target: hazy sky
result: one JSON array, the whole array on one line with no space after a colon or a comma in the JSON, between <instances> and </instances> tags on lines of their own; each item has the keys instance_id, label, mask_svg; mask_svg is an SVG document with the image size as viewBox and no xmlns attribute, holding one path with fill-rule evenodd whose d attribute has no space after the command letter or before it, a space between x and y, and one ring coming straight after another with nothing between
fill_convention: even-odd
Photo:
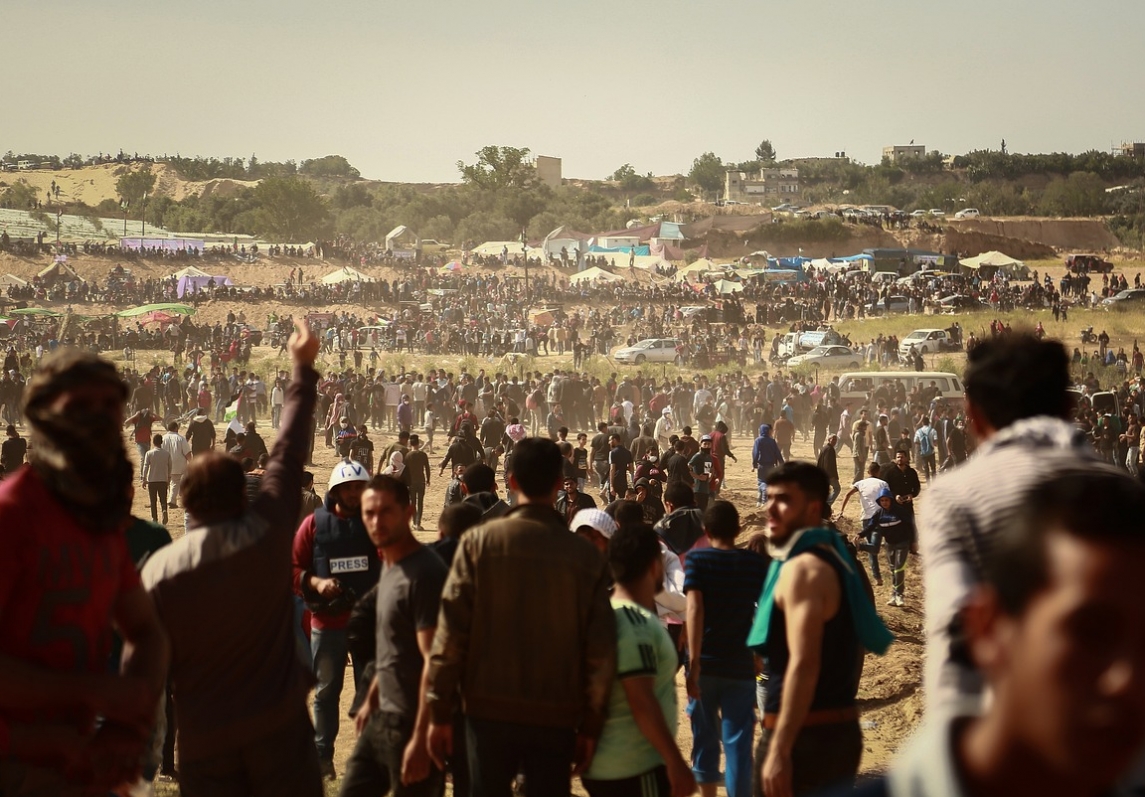
<instances>
[{"instance_id":1,"label":"hazy sky","mask_svg":"<svg viewBox=\"0 0 1145 797\"><path fill-rule=\"evenodd\" d=\"M849 2L574 0L570 2L424 0L402 4L361 0L102 0L6 0L0 63L6 81L0 111L0 150L52 153L118 151L302 160L338 152L370 178L399 181L457 181L456 164L487 144L512 145L563 158L565 177L602 178L624 163L658 174L686 173L694 157L709 149L726 160L748 160L761 139L771 138L780 157L829 155L841 149L862 162L877 163L884 145L911 141L950 153L997 147L1003 137L1014 152L1082 151L1145 137L1145 3L1135 0L1013 2L973 0L935 4L904 0Z\"/></svg>"}]
</instances>

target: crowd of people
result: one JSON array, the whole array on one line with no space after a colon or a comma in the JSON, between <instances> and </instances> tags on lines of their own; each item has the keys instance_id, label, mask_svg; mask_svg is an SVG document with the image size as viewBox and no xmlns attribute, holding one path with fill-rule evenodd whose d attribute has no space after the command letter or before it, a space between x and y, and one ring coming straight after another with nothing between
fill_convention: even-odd
<instances>
[{"instance_id":1,"label":"crowd of people","mask_svg":"<svg viewBox=\"0 0 1145 797\"><path fill-rule=\"evenodd\" d=\"M980 337L950 328L967 350L966 405L925 379L874 383L861 401L846 397L838 379L789 372L706 371L717 360L761 363L778 338L769 326L805 332L907 295L917 312L964 291L999 309L1021 306L1063 310L1087 289L1049 281L976 280L922 272L895 286L859 273L816 273L796 284L750 283L710 314L686 312L702 293L672 281L572 286L555 271L530 276L531 305L550 304L549 318L525 323L519 276L411 270L394 279L317 287L311 265L297 265L285 285L256 291L257 298L341 296L392 305L388 318L343 312L269 318L261 330L226 286L209 286L210 297L235 302L224 321L95 329L58 337L33 327L10 341L0 382L6 437L0 449L0 530L12 553L0 566L0 617L13 632L0 651L0 794L89 794L174 775L184 794L322 794L322 780L341 775L341 795L441 794L448 776L457 795L568 794L573 773L591 796L687 794L782 797L853 785L863 750L857 691L865 653L884 654L894 642L874 602L885 598L888 623L906 604L909 569L921 567L925 588L927 722L888 776L862 793L991 794L1026 790L1099 795L1126 775L1145 738L1145 689L1139 676L1145 617L1131 587L1145 561L1142 352L1115 350L1103 331L1092 357L996 322ZM585 371L584 360L645 337L674 338L682 366L669 376ZM129 281L121 270L114 288L66 284L69 302L171 300L172 280ZM767 530L747 537L727 487L731 467L751 468ZM465 354L490 360L490 368L397 368L382 353ZM343 772L335 772L342 692L351 692L356 736ZM851 346L870 363L897 364L899 339L884 334ZM290 366L259 374L247 365L259 342L286 354ZM691 756L678 747L676 677L683 669ZM569 355L572 368L516 369L514 355ZM339 458L322 491L313 453L323 445ZM139 367L133 350L168 349L172 364ZM130 516L134 489L146 492L152 523ZM432 479L449 480L442 506L425 508ZM187 529L172 542L167 511L183 506ZM862 522L852 533L838 519L856 498ZM1091 362L1115 368L1116 381L1102 386ZM124 346L120 371L95 354ZM139 468L126 456L121 429L129 428ZM426 544L413 534L436 521L437 540ZM814 452L813 464L792 455L797 440ZM1107 275L1103 295L1128 283ZM316 370L320 351L339 366ZM342 257L367 257L343 241Z\"/></svg>"},{"instance_id":2,"label":"crowd of people","mask_svg":"<svg viewBox=\"0 0 1145 797\"><path fill-rule=\"evenodd\" d=\"M1043 793L1094 794L1136 786L1129 767L1145 740L1144 613L1132 588L1145 561L1145 486L1076 432L1099 392L1071 393L1069 356L1061 344L1022 333L996 333L968 351L965 408L948 405L933 389L883 382L860 407L840 406L837 383L697 376L691 385L618 376L600 388L560 370L528 379L434 373L363 379L315 370L319 338L301 321L287 344L292 366L260 391L257 376L236 373L213 388L242 407L245 423L220 453L208 405L197 403L185 436L156 409L194 396L173 368L126 376L90 352L69 346L43 360L23 391L26 442L11 425L1 451L0 528L10 553L0 566L0 615L11 630L0 654L0 774L6 793L80 795L144 784L160 770L175 775L184 796L236 793L320 795L323 779L341 775L341 795L441 794L447 775L456 794L567 794L576 775L590 795L713 795L720 782L731 797L851 793L863 750L858 685L866 653L885 654L895 641L873 603L883 582L878 553L885 548L891 611L904 606L907 567L921 565L926 589L926 721L886 777L857 787L862 794L889 794L906 782L922 794L994 794L1033 784ZM761 424L751 452L767 528L744 541L739 511L720 496L736 454L725 419ZM444 437L438 475L453 475L432 544L419 541L437 420ZM857 467L843 505L857 494L863 519L857 536L845 535L833 507L842 491L837 457L848 447ZM351 689L357 738L342 773L335 772L341 692ZM340 457L322 498L306 465L323 434ZM690 762L678 746L676 682L681 669L688 701ZM167 494L186 511L186 531L173 541L165 528ZM131 517L135 480L148 489L153 523ZM814 434L815 464L792 457L791 438ZM124 449L120 426L130 427L141 457L137 471ZM269 452L256 427L268 411L278 436ZM362 445L367 416L379 440ZM933 793L934 781L963 785Z\"/></svg>"}]
</instances>

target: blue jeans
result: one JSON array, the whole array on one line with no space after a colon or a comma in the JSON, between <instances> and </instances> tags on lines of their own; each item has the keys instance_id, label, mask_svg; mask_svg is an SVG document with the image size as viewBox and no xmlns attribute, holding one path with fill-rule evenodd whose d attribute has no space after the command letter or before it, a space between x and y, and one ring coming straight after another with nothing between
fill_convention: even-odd
<instances>
[{"instance_id":1,"label":"blue jeans","mask_svg":"<svg viewBox=\"0 0 1145 797\"><path fill-rule=\"evenodd\" d=\"M140 468L140 474L142 475L145 456L150 447L150 444L140 443L136 442L136 446L139 454Z\"/></svg>"},{"instance_id":2,"label":"blue jeans","mask_svg":"<svg viewBox=\"0 0 1145 797\"><path fill-rule=\"evenodd\" d=\"M717 783L721 778L719 769L720 747L722 741L726 762L725 785L728 797L750 797L752 773L752 746L755 721L756 685L754 679L738 679L706 675L701 672L699 679L701 699L689 701L688 709L693 735L692 768L698 783Z\"/></svg>"},{"instance_id":3,"label":"blue jeans","mask_svg":"<svg viewBox=\"0 0 1145 797\"><path fill-rule=\"evenodd\" d=\"M574 730L479 719L468 717L467 722L467 738L472 797L511 797L513 781L518 772L523 772L528 793L544 797L569 796L571 789L571 766L575 750L575 734Z\"/></svg>"},{"instance_id":4,"label":"blue jeans","mask_svg":"<svg viewBox=\"0 0 1145 797\"><path fill-rule=\"evenodd\" d=\"M339 701L344 682L348 652L347 633L343 628L338 630L312 628L310 642L313 670L317 680L314 699L314 713L315 743L320 761L333 761L334 745L339 731ZM359 663L354 661L354 683L359 681Z\"/></svg>"},{"instance_id":5,"label":"blue jeans","mask_svg":"<svg viewBox=\"0 0 1145 797\"><path fill-rule=\"evenodd\" d=\"M841 486L838 479L832 479L829 483L830 490L827 502L830 507L838 497L841 491Z\"/></svg>"},{"instance_id":6,"label":"blue jeans","mask_svg":"<svg viewBox=\"0 0 1145 797\"><path fill-rule=\"evenodd\" d=\"M871 577L876 581L882 581L878 555L881 545L881 534L875 530L870 536L869 541L859 541L856 546L857 550L863 551L867 552L870 565Z\"/></svg>"}]
</instances>

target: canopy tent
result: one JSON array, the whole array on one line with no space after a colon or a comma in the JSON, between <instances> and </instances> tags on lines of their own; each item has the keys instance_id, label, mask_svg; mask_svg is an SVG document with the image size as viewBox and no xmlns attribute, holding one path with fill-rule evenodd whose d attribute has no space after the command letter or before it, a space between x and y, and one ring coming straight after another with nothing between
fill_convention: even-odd
<instances>
[{"instance_id":1,"label":"canopy tent","mask_svg":"<svg viewBox=\"0 0 1145 797\"><path fill-rule=\"evenodd\" d=\"M53 318L62 317L63 313L45 308L31 307L29 308L24 308L7 311L9 315L23 315L49 317Z\"/></svg>"},{"instance_id":2,"label":"canopy tent","mask_svg":"<svg viewBox=\"0 0 1145 797\"><path fill-rule=\"evenodd\" d=\"M1023 277L1028 275L1028 270L1023 262L997 251L990 251L974 257L963 259L958 262L964 268L982 273L991 273L1000 271L1013 277Z\"/></svg>"},{"instance_id":3,"label":"canopy tent","mask_svg":"<svg viewBox=\"0 0 1145 797\"><path fill-rule=\"evenodd\" d=\"M512 258L520 255L524 252L530 257L542 257L543 253L540 249L532 247L523 247L522 242L518 241L487 241L469 251L473 254L483 256L501 256L503 252L507 252L507 258Z\"/></svg>"},{"instance_id":4,"label":"canopy tent","mask_svg":"<svg viewBox=\"0 0 1145 797\"><path fill-rule=\"evenodd\" d=\"M331 285L349 282L372 282L373 278L349 266L346 266L322 277L321 282L325 285Z\"/></svg>"},{"instance_id":5,"label":"canopy tent","mask_svg":"<svg viewBox=\"0 0 1145 797\"><path fill-rule=\"evenodd\" d=\"M210 284L213 279L215 287L228 286L233 286L233 283L229 277L222 275L204 275L183 276L179 278L177 286L177 298L183 298L186 294L209 290Z\"/></svg>"},{"instance_id":6,"label":"canopy tent","mask_svg":"<svg viewBox=\"0 0 1145 797\"><path fill-rule=\"evenodd\" d=\"M598 279L608 281L622 281L624 278L595 266L573 275L569 279L572 284L579 284L583 282L590 282Z\"/></svg>"},{"instance_id":7,"label":"canopy tent","mask_svg":"<svg viewBox=\"0 0 1145 797\"><path fill-rule=\"evenodd\" d=\"M438 270L442 274L455 272L463 270L464 265L458 260L454 260L440 267Z\"/></svg>"},{"instance_id":8,"label":"canopy tent","mask_svg":"<svg viewBox=\"0 0 1145 797\"><path fill-rule=\"evenodd\" d=\"M541 247L546 256L559 258L563 247L568 255L572 259L574 250L582 255L588 248L593 239L592 235L578 231L566 225L562 225L549 233L542 242Z\"/></svg>"},{"instance_id":9,"label":"canopy tent","mask_svg":"<svg viewBox=\"0 0 1145 797\"><path fill-rule=\"evenodd\" d=\"M742 293L744 289L742 284L730 280L720 279L711 284L720 295L727 295L735 293Z\"/></svg>"},{"instance_id":10,"label":"canopy tent","mask_svg":"<svg viewBox=\"0 0 1145 797\"><path fill-rule=\"evenodd\" d=\"M122 318L132 318L157 311L174 314L190 316L195 314L195 308L187 305L176 303L155 303L120 311L113 315Z\"/></svg>"},{"instance_id":11,"label":"canopy tent","mask_svg":"<svg viewBox=\"0 0 1145 797\"><path fill-rule=\"evenodd\" d=\"M178 280L187 277L210 277L211 275L193 266L188 266L178 271L171 275L171 278Z\"/></svg>"},{"instance_id":12,"label":"canopy tent","mask_svg":"<svg viewBox=\"0 0 1145 797\"><path fill-rule=\"evenodd\" d=\"M6 288L10 286L19 287L25 287L29 284L27 281L17 276L10 273L0 276L0 288Z\"/></svg>"},{"instance_id":13,"label":"canopy tent","mask_svg":"<svg viewBox=\"0 0 1145 797\"><path fill-rule=\"evenodd\" d=\"M385 238L385 251L403 250L416 249L420 242L418 235L404 225L399 225L392 230Z\"/></svg>"},{"instance_id":14,"label":"canopy tent","mask_svg":"<svg viewBox=\"0 0 1145 797\"><path fill-rule=\"evenodd\" d=\"M59 280L70 281L79 281L79 276L75 271L63 261L57 261L37 273L37 276L47 282L51 282Z\"/></svg>"}]
</instances>

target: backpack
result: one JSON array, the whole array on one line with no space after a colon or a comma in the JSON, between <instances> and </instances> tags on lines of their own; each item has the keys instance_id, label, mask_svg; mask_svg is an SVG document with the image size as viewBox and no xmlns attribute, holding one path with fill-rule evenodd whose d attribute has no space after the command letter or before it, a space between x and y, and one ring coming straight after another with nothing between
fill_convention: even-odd
<instances>
[{"instance_id":1,"label":"backpack","mask_svg":"<svg viewBox=\"0 0 1145 797\"><path fill-rule=\"evenodd\" d=\"M934 442L933 437L935 434L933 428L929 428L926 432L918 437L919 452L920 456L929 456L934 453Z\"/></svg>"}]
</instances>

